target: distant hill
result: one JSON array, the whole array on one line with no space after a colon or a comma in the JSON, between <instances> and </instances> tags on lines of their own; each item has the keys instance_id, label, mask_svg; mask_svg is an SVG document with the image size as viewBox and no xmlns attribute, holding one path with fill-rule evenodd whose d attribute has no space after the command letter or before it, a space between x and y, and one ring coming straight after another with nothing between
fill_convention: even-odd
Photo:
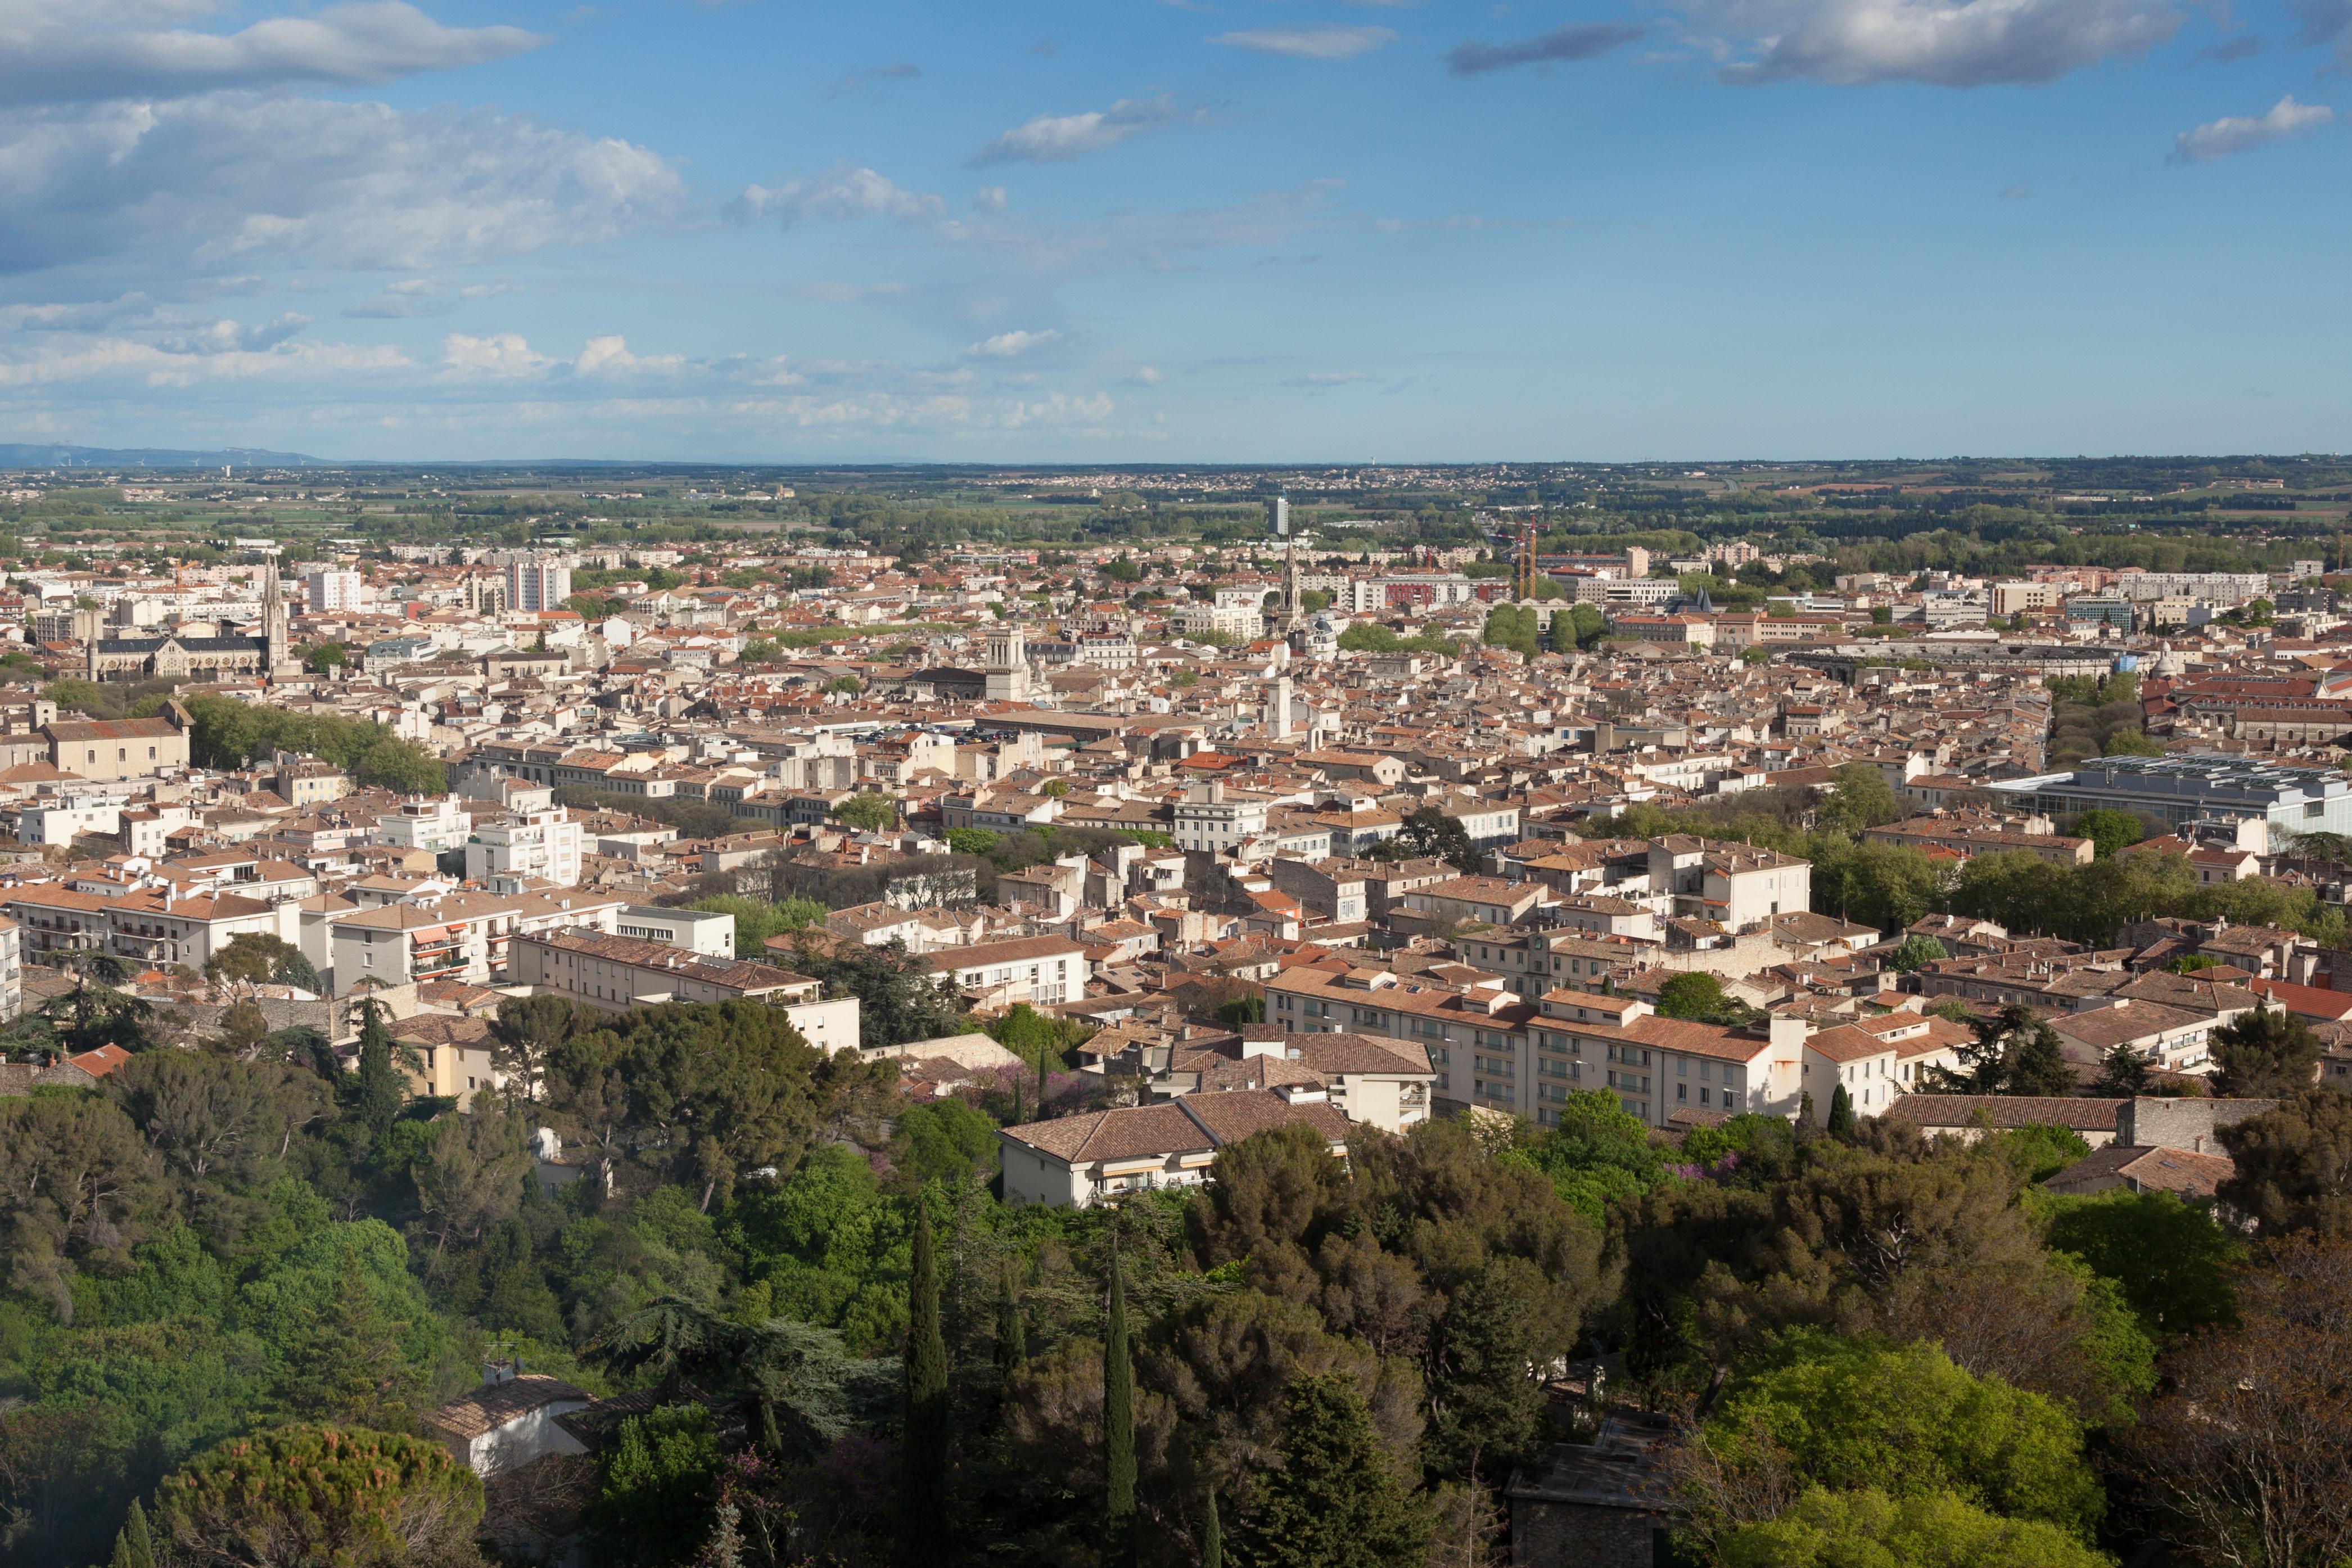
<instances>
[{"instance_id":1,"label":"distant hill","mask_svg":"<svg viewBox=\"0 0 2352 1568\"><path fill-rule=\"evenodd\" d=\"M241 448L202 450L95 448L73 445L0 443L0 468L20 469L61 467L189 469L219 468L226 465L239 468L329 466L326 461L304 455Z\"/></svg>"}]
</instances>

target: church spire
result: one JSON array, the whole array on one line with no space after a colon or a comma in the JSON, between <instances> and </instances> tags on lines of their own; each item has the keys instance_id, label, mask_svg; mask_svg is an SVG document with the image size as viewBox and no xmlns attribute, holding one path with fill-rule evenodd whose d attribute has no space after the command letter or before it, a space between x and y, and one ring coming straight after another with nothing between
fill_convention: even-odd
<instances>
[{"instance_id":1,"label":"church spire","mask_svg":"<svg viewBox=\"0 0 2352 1568\"><path fill-rule=\"evenodd\" d=\"M274 556L267 559L263 587L263 632L267 646L265 676L274 676L278 667L288 660L289 635L277 559Z\"/></svg>"}]
</instances>

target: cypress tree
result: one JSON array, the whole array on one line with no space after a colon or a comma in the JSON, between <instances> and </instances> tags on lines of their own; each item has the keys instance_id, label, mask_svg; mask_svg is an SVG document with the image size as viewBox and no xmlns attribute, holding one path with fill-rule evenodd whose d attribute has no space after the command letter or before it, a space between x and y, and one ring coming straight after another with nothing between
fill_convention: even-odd
<instances>
[{"instance_id":1,"label":"cypress tree","mask_svg":"<svg viewBox=\"0 0 2352 1568\"><path fill-rule=\"evenodd\" d=\"M1854 1116L1852 1098L1846 1086L1841 1082L1833 1092L1825 1129L1831 1135L1842 1137L1851 1135L1854 1126Z\"/></svg>"},{"instance_id":2,"label":"cypress tree","mask_svg":"<svg viewBox=\"0 0 2352 1568\"><path fill-rule=\"evenodd\" d=\"M380 1135L398 1116L404 1098L404 1085L393 1061L393 1043L382 1004L371 998L362 1001L362 1018L355 1086L356 1110L361 1119Z\"/></svg>"},{"instance_id":3,"label":"cypress tree","mask_svg":"<svg viewBox=\"0 0 2352 1568\"><path fill-rule=\"evenodd\" d=\"M1020 1301L1012 1276L1008 1272L997 1307L996 1322L996 1360L1000 1372L1008 1379L1026 1365L1025 1325Z\"/></svg>"},{"instance_id":4,"label":"cypress tree","mask_svg":"<svg viewBox=\"0 0 2352 1568\"><path fill-rule=\"evenodd\" d=\"M1215 1490L1213 1482L1203 1487L1204 1516L1200 1563L1202 1568L1223 1568L1222 1531Z\"/></svg>"},{"instance_id":5,"label":"cypress tree","mask_svg":"<svg viewBox=\"0 0 2352 1568\"><path fill-rule=\"evenodd\" d=\"M152 1540L143 1511L139 1502L135 1499L131 1505L129 1514L116 1539L108 1568L156 1568Z\"/></svg>"},{"instance_id":6,"label":"cypress tree","mask_svg":"<svg viewBox=\"0 0 2352 1568\"><path fill-rule=\"evenodd\" d=\"M1137 1468L1133 1425L1133 1380L1122 1268L1114 1228L1110 1265L1109 1308L1104 1351L1104 1398L1106 1493L1105 1568L1130 1568L1135 1559L1135 1496Z\"/></svg>"},{"instance_id":7,"label":"cypress tree","mask_svg":"<svg viewBox=\"0 0 2352 1568\"><path fill-rule=\"evenodd\" d=\"M900 1559L911 1568L936 1568L943 1554L949 1447L947 1361L940 1318L940 1297L927 1192L918 1196L910 1296L910 1318L905 1361L906 1396L904 1464L900 1500Z\"/></svg>"}]
</instances>

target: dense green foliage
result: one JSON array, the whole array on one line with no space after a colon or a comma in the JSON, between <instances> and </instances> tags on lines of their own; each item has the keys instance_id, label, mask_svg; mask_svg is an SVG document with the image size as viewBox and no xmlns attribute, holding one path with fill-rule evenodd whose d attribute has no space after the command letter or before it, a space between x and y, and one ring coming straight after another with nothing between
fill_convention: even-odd
<instances>
[{"instance_id":1,"label":"dense green foliage","mask_svg":"<svg viewBox=\"0 0 2352 1568\"><path fill-rule=\"evenodd\" d=\"M195 695L184 704L191 717L191 758L200 766L242 767L278 750L312 754L348 771L362 784L404 793L441 793L446 790L446 768L431 752L380 726L328 715L310 715L219 696Z\"/></svg>"}]
</instances>

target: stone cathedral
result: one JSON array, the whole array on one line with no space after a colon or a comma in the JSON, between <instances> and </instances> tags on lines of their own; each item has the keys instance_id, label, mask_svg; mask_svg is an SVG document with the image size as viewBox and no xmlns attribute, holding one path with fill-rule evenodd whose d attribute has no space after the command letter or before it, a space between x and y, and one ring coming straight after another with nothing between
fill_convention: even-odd
<instances>
[{"instance_id":1,"label":"stone cathedral","mask_svg":"<svg viewBox=\"0 0 2352 1568\"><path fill-rule=\"evenodd\" d=\"M195 683L279 677L292 666L288 615L274 559L265 569L260 635L126 637L99 635L87 643L85 677L94 682L132 683L165 679Z\"/></svg>"}]
</instances>

